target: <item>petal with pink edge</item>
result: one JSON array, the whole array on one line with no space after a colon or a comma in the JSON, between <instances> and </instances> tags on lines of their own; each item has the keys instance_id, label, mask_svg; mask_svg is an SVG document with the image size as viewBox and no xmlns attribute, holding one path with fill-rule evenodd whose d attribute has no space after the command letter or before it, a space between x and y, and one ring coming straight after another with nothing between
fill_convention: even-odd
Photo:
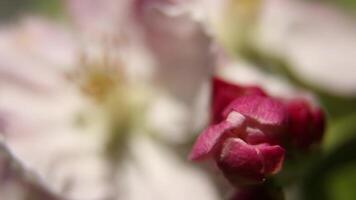
<instances>
[{"instance_id":1,"label":"petal with pink edge","mask_svg":"<svg viewBox=\"0 0 356 200\"><path fill-rule=\"evenodd\" d=\"M283 125L287 120L285 105L284 107L283 103L276 99L259 95L247 95L249 96L244 96L236 99L228 106L224 112L225 117L229 112L234 111L238 112L244 115L257 121L261 124L268 125L275 125L273 126Z\"/></svg>"},{"instance_id":2,"label":"petal with pink edge","mask_svg":"<svg viewBox=\"0 0 356 200\"><path fill-rule=\"evenodd\" d=\"M255 146L248 144L242 140L238 138L230 138L224 143L222 152L220 157L218 161L218 165L226 177L232 184L239 185L254 184L258 183L263 182L264 178L263 169L264 168L263 163L261 157L255 147Z\"/></svg>"},{"instance_id":3,"label":"petal with pink edge","mask_svg":"<svg viewBox=\"0 0 356 200\"><path fill-rule=\"evenodd\" d=\"M226 120L218 124L210 126L201 133L196 141L190 154L189 157L190 160L201 160L205 158L209 157L216 148L218 144L222 142L223 138L231 133L230 130L238 128L242 128L244 123L245 117L238 113L234 112L232 112L227 118Z\"/></svg>"}]
</instances>

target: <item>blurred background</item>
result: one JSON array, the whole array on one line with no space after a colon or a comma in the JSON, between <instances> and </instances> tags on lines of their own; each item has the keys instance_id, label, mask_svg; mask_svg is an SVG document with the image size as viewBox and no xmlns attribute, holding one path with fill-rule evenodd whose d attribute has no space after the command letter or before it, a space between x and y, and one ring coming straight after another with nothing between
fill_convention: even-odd
<instances>
[{"instance_id":1,"label":"blurred background","mask_svg":"<svg viewBox=\"0 0 356 200\"><path fill-rule=\"evenodd\" d=\"M285 185L286 200L311 199L356 200L356 53L356 0L350 0L119 0L0 0L0 200L44 199L105 200L125 199L204 200L226 199L234 191L212 165L192 163L186 159L196 137L209 121L210 79L215 74L229 81L244 85L259 85L275 96L288 97L303 95L324 107L328 117L327 129L318 155L306 158L291 171L297 180Z\"/></svg>"}]
</instances>

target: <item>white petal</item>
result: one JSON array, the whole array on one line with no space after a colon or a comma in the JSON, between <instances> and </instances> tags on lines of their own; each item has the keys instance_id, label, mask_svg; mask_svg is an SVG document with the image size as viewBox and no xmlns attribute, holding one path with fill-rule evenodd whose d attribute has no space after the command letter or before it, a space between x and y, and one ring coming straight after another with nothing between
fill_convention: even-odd
<instances>
[{"instance_id":1,"label":"white petal","mask_svg":"<svg viewBox=\"0 0 356 200\"><path fill-rule=\"evenodd\" d=\"M328 91L343 95L351 95L356 94L356 63L355 56L356 40L355 36L356 32L356 23L350 18L340 11L327 5L323 5L319 2L308 2L289 0L266 0L262 10L260 27L260 33L256 39L260 41L261 48L267 52L280 56L290 62L292 69L299 77Z\"/></svg>"},{"instance_id":2,"label":"white petal","mask_svg":"<svg viewBox=\"0 0 356 200\"><path fill-rule=\"evenodd\" d=\"M194 168L185 162L185 160L179 160L179 158L168 149L147 137L144 136L133 138L131 147L133 151L134 157L132 164L128 165L125 180L128 184L127 186L128 196L123 199L134 200L144 199L151 200L159 199L172 200L179 200L183 199L192 200L202 199L207 200L215 200L219 199L217 192L212 183L199 169Z\"/></svg>"}]
</instances>

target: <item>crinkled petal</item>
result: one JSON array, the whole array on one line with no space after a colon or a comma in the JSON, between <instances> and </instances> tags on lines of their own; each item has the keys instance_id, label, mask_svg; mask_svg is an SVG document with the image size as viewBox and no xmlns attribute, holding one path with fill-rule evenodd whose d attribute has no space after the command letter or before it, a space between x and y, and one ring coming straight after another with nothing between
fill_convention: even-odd
<instances>
[{"instance_id":1,"label":"crinkled petal","mask_svg":"<svg viewBox=\"0 0 356 200\"><path fill-rule=\"evenodd\" d=\"M208 157L212 153L215 148L222 140L222 138L230 133L229 130L234 129L241 127L242 129L245 118L241 115L238 113L233 112L229 116L226 121L224 121L218 124L210 126L200 134L194 145L189 157L190 160L200 160Z\"/></svg>"},{"instance_id":2,"label":"crinkled petal","mask_svg":"<svg viewBox=\"0 0 356 200\"><path fill-rule=\"evenodd\" d=\"M261 182L269 175L277 173L281 168L284 158L284 149L276 145L272 146L267 144L257 145L251 145L238 138L230 138L224 143L223 148L218 164L219 167L223 172L226 178L234 184L240 185L247 184L253 184Z\"/></svg>"},{"instance_id":3,"label":"crinkled petal","mask_svg":"<svg viewBox=\"0 0 356 200\"><path fill-rule=\"evenodd\" d=\"M259 95L246 95L248 96L243 96L235 100L228 106L224 112L225 117L229 112L234 111L238 112L257 121L261 124L268 125L273 125L275 126L282 125L286 122L287 118L285 106L278 100L270 97L266 97Z\"/></svg>"},{"instance_id":4,"label":"crinkled petal","mask_svg":"<svg viewBox=\"0 0 356 200\"><path fill-rule=\"evenodd\" d=\"M238 138L230 138L224 143L223 148L218 164L219 167L223 172L225 176L231 183L239 185L242 184L249 184L262 182L264 180L263 167L263 163L261 157L255 147L255 146L248 144L242 140Z\"/></svg>"}]
</instances>

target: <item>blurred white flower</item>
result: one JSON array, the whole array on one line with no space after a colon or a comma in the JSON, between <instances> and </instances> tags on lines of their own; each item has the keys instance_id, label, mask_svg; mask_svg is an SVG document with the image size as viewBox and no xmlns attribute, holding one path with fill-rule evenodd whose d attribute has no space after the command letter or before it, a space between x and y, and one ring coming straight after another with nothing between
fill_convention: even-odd
<instances>
[{"instance_id":1,"label":"blurred white flower","mask_svg":"<svg viewBox=\"0 0 356 200\"><path fill-rule=\"evenodd\" d=\"M336 8L329 5L325 5L319 2L311 2L296 0L265 0L262 6L259 18L258 33L256 38L258 46L265 52L281 57L290 63L292 71L299 77L308 82L330 92L341 95L349 95L351 96L356 94L356 61L354 58L356 47L356 24L352 18Z\"/></svg>"},{"instance_id":2,"label":"blurred white flower","mask_svg":"<svg viewBox=\"0 0 356 200\"><path fill-rule=\"evenodd\" d=\"M130 48L125 51L142 52L145 56L146 61L154 68L153 79L157 86L169 93L179 98L186 104L191 105L193 99L211 74L213 65L214 58L211 52L211 40L201 23L202 16L198 17L199 13L204 12L199 7L201 2L180 0L176 1L166 0L124 0L120 1L108 0L67 0L72 16L75 16L74 21L86 30L89 30L89 35L96 35L113 36L121 35L124 43L129 43ZM107 27L111 30L102 27L102 26Z\"/></svg>"},{"instance_id":3,"label":"blurred white flower","mask_svg":"<svg viewBox=\"0 0 356 200\"><path fill-rule=\"evenodd\" d=\"M208 0L205 6L207 11L206 16L211 32L224 47L232 54L255 50L262 55L280 59L287 62L292 72L298 77L307 83L320 88L325 91L339 95L352 96L356 94L356 62L354 58L356 42L356 24L353 16L330 4L320 1L288 0Z\"/></svg>"},{"instance_id":4,"label":"blurred white flower","mask_svg":"<svg viewBox=\"0 0 356 200\"><path fill-rule=\"evenodd\" d=\"M189 126L184 106L178 101L188 102L192 100L210 73L209 40L200 28L198 22L191 22L188 16L181 17L166 15L161 8L149 4L138 8L139 1L86 1L74 0L69 2L80 28L73 30L63 25L34 17L23 20L17 24L0 28L0 97L1 130L5 142L13 153L52 190L66 199L116 199L123 197L127 199L146 198L181 199L183 194L188 199L218 199L216 191L204 175L180 160L178 156L153 141L146 132L151 129L159 133L163 131L175 131L162 128L168 124L175 126ZM152 66L156 66L154 80L165 79L160 84L169 91L173 90L178 100L167 103L165 115L155 115L156 109L146 109L154 105L159 105L162 101L160 92L148 84ZM130 8L144 9L141 14L152 16L152 21L136 18L131 30L122 31L113 29L121 19L115 16L125 16L125 25L135 13L121 13L117 10L128 12ZM144 36L126 35L139 29ZM138 195L141 189L150 187L154 189L145 191L145 196ZM175 132L178 137L189 129L183 128ZM126 160L116 159L124 151ZM147 178L142 178L141 173L148 174ZM130 25L123 28L131 29ZM165 25L160 27L157 23ZM145 46L145 50L140 49Z\"/></svg>"},{"instance_id":5,"label":"blurred white flower","mask_svg":"<svg viewBox=\"0 0 356 200\"><path fill-rule=\"evenodd\" d=\"M141 135L136 135L137 137L132 139L133 143L129 146L132 147L133 157L132 162L128 162L125 168L127 173L120 177L126 180L125 182L129 184L123 187L129 191L122 199L142 199L153 200L160 199L179 200L183 199L192 200L200 199L209 200L216 200L220 198L207 176L200 170L196 168L192 168L187 162L189 161L182 162L177 156L166 147L156 141ZM140 146L140 148L135 147Z\"/></svg>"},{"instance_id":6,"label":"blurred white flower","mask_svg":"<svg viewBox=\"0 0 356 200\"><path fill-rule=\"evenodd\" d=\"M169 92L181 99L186 103L192 104L197 93L207 81L211 75L214 62L211 47L211 40L204 30L202 25L197 21L192 20L194 13L194 9L186 6L186 1L176 1L180 3L171 3L175 1L161 0L153 0L149 1L141 0L137 0L137 11L136 18L143 33L144 39L157 64L155 79L158 85L164 88Z\"/></svg>"},{"instance_id":7,"label":"blurred white flower","mask_svg":"<svg viewBox=\"0 0 356 200\"><path fill-rule=\"evenodd\" d=\"M2 29L2 34L0 65L1 76L0 109L5 113L4 120L5 129L4 134L6 143L17 157L27 166L38 173L48 186L58 193L65 193L65 186L79 179L82 183L86 181L68 173L77 173L95 165L95 162L84 165L79 169L67 169L66 174L58 175L58 168L65 168L60 165L73 165L71 160L79 161L83 163L83 159L89 161L98 156L100 149L100 143L103 139L103 135L83 132L96 132L101 130L97 126L100 121L85 129L79 129L74 123L76 116L84 110L91 107L90 102L83 97L76 87L67 80L64 75L75 66L75 47L70 39L70 33L62 31L60 27L42 19L31 18L23 21L19 25ZM96 183L87 188L87 194L95 197L95 190L89 190L97 188ZM83 190L80 186L74 186L75 190Z\"/></svg>"},{"instance_id":8,"label":"blurred white flower","mask_svg":"<svg viewBox=\"0 0 356 200\"><path fill-rule=\"evenodd\" d=\"M59 198L52 192L50 190L35 174L24 166L9 150L7 146L1 138L0 141L0 193L2 199L24 199L29 198L43 200L41 199L54 200L59 200Z\"/></svg>"}]
</instances>

